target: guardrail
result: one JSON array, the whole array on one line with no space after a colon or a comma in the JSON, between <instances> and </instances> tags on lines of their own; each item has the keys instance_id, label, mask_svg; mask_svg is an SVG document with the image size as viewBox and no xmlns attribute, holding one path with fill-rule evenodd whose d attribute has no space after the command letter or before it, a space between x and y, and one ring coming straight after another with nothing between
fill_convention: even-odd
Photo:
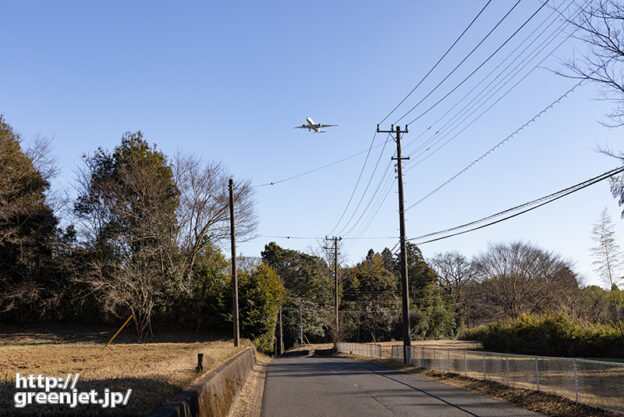
<instances>
[{"instance_id":1,"label":"guardrail","mask_svg":"<svg viewBox=\"0 0 624 417\"><path fill-rule=\"evenodd\" d=\"M608 362L581 359L505 354L489 352L432 348L410 346L405 349L407 363L431 370L461 374L469 377L494 381L511 386L536 390L561 396L583 404L624 414L624 363ZM404 363L404 346L392 346L391 359Z\"/></svg>"},{"instance_id":2,"label":"guardrail","mask_svg":"<svg viewBox=\"0 0 624 417\"><path fill-rule=\"evenodd\" d=\"M360 356L373 358L378 359L382 359L382 349L381 345L375 344L349 343L340 342L336 342L336 349L338 353L345 353Z\"/></svg>"}]
</instances>

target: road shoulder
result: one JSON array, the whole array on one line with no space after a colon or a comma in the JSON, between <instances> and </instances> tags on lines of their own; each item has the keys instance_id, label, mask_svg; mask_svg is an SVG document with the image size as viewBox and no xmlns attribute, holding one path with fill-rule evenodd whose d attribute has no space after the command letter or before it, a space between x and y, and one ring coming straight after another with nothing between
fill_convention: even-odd
<instances>
[{"instance_id":1,"label":"road shoulder","mask_svg":"<svg viewBox=\"0 0 624 417\"><path fill-rule=\"evenodd\" d=\"M257 356L256 362L230 412L228 417L260 417L262 409L262 404L268 366L271 358L257 352Z\"/></svg>"},{"instance_id":2,"label":"road shoulder","mask_svg":"<svg viewBox=\"0 0 624 417\"><path fill-rule=\"evenodd\" d=\"M567 417L571 416L582 417L622 417L619 414L594 408L557 396L535 391L511 387L492 381L483 381L457 374L436 372L411 365L409 366L390 360L379 360L344 354L335 354L336 357L345 358L374 363L430 380L439 382L481 395L488 398L497 400L541 414L552 417Z\"/></svg>"}]
</instances>

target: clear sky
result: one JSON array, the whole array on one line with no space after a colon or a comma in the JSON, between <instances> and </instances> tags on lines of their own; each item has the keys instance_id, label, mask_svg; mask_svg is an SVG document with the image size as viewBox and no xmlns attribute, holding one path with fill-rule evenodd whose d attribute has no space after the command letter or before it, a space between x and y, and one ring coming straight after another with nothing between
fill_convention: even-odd
<instances>
[{"instance_id":1,"label":"clear sky","mask_svg":"<svg viewBox=\"0 0 624 417\"><path fill-rule=\"evenodd\" d=\"M53 151L62 170L54 185L58 189L72 187L81 156L101 146L112 150L126 131L142 130L148 140L170 155L180 151L223 162L236 178L247 178L257 185L296 175L368 149L377 123L415 86L487 1L406 2L354 1L278 2L40 1L0 2L0 112L27 141L38 135L53 138ZM410 206L565 93L576 81L555 75L582 45L573 39L563 42L570 31L547 5L479 70L431 111L410 125L404 140L404 153L412 158L405 171L406 206ZM619 162L596 152L598 146L621 150L621 129L610 129L600 125L613 104L598 100L601 91L594 85L584 85L447 187L406 212L408 237L460 224L556 191L616 167ZM367 153L318 172L256 190L260 223L257 235L313 237L340 234L360 240L343 240L349 262L361 261L367 250L395 246L396 238L368 239L398 236L396 182L390 185L391 167L387 177L390 190L372 221L364 230L376 201L365 210L395 148L390 142L379 157L382 147L373 147L360 184L342 222L333 230L346 207ZM524 239L571 260L587 284L600 283L591 267L591 230L604 206L617 224L617 238L624 244L620 211L606 181L510 221L476 232L421 247L427 258L441 251L457 250L471 257L491 243ZM454 68L514 4L510 1L493 0L458 44L429 77L383 125L385 129L420 100ZM409 122L439 100L483 62L543 3L538 0L523 0L462 66L400 123ZM300 251L318 247L319 239L273 239L261 237L239 245L243 254L256 257L269 240ZM307 115L318 122L340 124L323 135L292 128L304 122ZM448 144L419 164L428 140L436 131ZM365 218L350 231L349 220L380 157L370 187L352 221ZM473 97L484 97L484 107L459 111ZM559 0L551 4L569 15L575 7L568 1ZM501 100L459 135L454 135L502 95ZM502 94L528 73L525 79L507 94ZM376 136L375 145L383 143L384 135ZM497 92L487 102L487 92Z\"/></svg>"}]
</instances>

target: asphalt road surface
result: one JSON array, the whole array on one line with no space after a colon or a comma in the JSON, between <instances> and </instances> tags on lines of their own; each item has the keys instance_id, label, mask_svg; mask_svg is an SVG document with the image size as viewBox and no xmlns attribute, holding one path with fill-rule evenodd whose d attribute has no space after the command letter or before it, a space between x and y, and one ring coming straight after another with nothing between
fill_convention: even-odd
<instances>
[{"instance_id":1,"label":"asphalt road surface","mask_svg":"<svg viewBox=\"0 0 624 417\"><path fill-rule=\"evenodd\" d=\"M464 390L372 363L340 358L300 357L274 359L269 363L262 408L262 416L267 417L343 416L372 417L395 416L451 417L484 416L517 417L540 416L539 414L484 397Z\"/></svg>"}]
</instances>

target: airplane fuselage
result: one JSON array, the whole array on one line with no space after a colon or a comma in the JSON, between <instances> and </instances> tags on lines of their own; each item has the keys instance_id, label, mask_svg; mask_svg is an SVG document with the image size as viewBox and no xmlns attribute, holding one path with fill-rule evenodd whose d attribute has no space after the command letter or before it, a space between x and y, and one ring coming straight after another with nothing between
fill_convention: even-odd
<instances>
[{"instance_id":1,"label":"airplane fuselage","mask_svg":"<svg viewBox=\"0 0 624 417\"><path fill-rule=\"evenodd\" d=\"M319 123L315 123L310 117L306 117L306 122L308 123L300 126L296 126L296 128L305 129L316 132L317 133L324 133L326 132L321 130L322 128L327 127L338 126L336 125L326 125Z\"/></svg>"},{"instance_id":2,"label":"airplane fuselage","mask_svg":"<svg viewBox=\"0 0 624 417\"><path fill-rule=\"evenodd\" d=\"M306 120L307 121L309 126L308 127L309 130L313 130L317 133L321 133L320 129L321 125L321 124L314 123L314 121L309 117L307 117Z\"/></svg>"}]
</instances>

